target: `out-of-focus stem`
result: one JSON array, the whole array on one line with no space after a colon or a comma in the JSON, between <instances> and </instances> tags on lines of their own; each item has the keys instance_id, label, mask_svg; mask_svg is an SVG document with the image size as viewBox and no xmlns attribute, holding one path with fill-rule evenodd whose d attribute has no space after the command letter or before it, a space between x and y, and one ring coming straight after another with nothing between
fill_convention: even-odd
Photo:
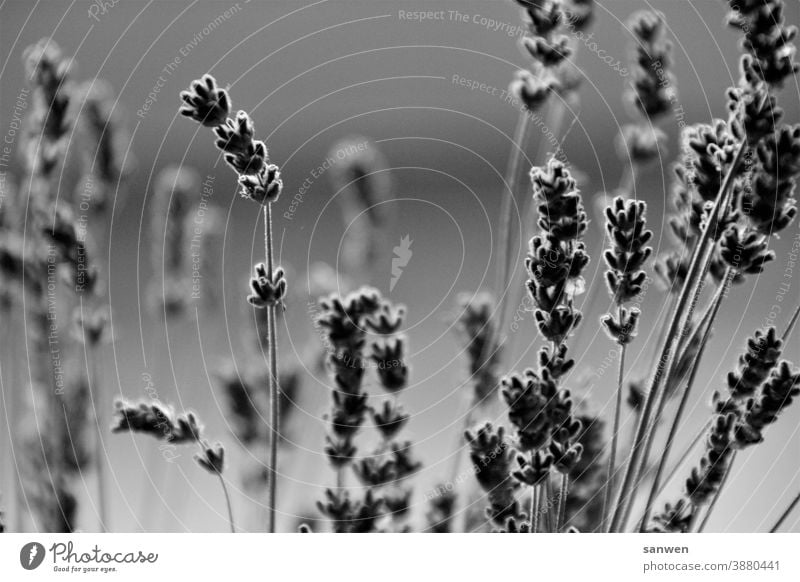
<instances>
[{"instance_id":1,"label":"out-of-focus stem","mask_svg":"<svg viewBox=\"0 0 800 582\"><path fill-rule=\"evenodd\" d=\"M794 509L800 502L800 491L798 493L773 526L770 530L770 533L776 533L781 526L791 513Z\"/></svg>"},{"instance_id":2,"label":"out-of-focus stem","mask_svg":"<svg viewBox=\"0 0 800 582\"><path fill-rule=\"evenodd\" d=\"M516 126L512 145L512 149L507 168L505 178L506 191L502 198L500 210L500 243L499 248L503 255L499 258L496 276L496 293L499 300L499 313L503 316L506 303L506 292L504 286L508 280L509 273L513 267L512 251L513 241L510 231L513 208L513 202L516 198L516 188L518 172L529 122L529 113L527 109L522 109L519 115ZM498 333L502 333L502 329L498 326Z\"/></svg>"},{"instance_id":3,"label":"out-of-focus stem","mask_svg":"<svg viewBox=\"0 0 800 582\"><path fill-rule=\"evenodd\" d=\"M87 356L90 361L90 384L95 415L94 455L97 484L97 501L100 533L106 533L110 528L107 500L107 490L106 457L102 437L105 427L102 421L102 414L106 406L106 400L102 384L100 369L100 360L99 347L90 342L89 337L84 337L88 351Z\"/></svg>"},{"instance_id":4,"label":"out-of-focus stem","mask_svg":"<svg viewBox=\"0 0 800 582\"><path fill-rule=\"evenodd\" d=\"M269 495L268 512L268 533L275 533L276 522L277 476L277 466L279 431L279 390L277 373L278 357L276 315L275 305L267 305L268 318L269 385L270 426L271 432L269 446L268 488ZM265 251L267 266L267 271L271 280L273 273L273 243L271 202L264 206L265 232Z\"/></svg>"}]
</instances>

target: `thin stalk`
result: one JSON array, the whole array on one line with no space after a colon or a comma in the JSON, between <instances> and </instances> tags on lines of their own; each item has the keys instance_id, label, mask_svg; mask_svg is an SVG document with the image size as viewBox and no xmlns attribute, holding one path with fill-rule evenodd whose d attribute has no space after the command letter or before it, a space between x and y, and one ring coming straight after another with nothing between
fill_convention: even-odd
<instances>
[{"instance_id":1,"label":"thin stalk","mask_svg":"<svg viewBox=\"0 0 800 582\"><path fill-rule=\"evenodd\" d=\"M535 485L532 487L531 498L531 533L538 533L539 529L539 519L540 497L539 485Z\"/></svg>"},{"instance_id":2,"label":"thin stalk","mask_svg":"<svg viewBox=\"0 0 800 582\"><path fill-rule=\"evenodd\" d=\"M656 494L657 496L662 494L666 488L672 481L678 473L678 471L684 464L695 447L703 438L710 425L710 421L707 421L684 450L679 459L674 464L663 481ZM637 522L636 528L641 527L643 516L642 515ZM625 522L627 523L629 516L626 516Z\"/></svg>"},{"instance_id":3,"label":"thin stalk","mask_svg":"<svg viewBox=\"0 0 800 582\"><path fill-rule=\"evenodd\" d=\"M231 502L227 486L225 482L224 478L220 472L217 472L217 475L220 481L225 498L229 521L231 533L236 533L236 529L234 519Z\"/></svg>"},{"instance_id":4,"label":"thin stalk","mask_svg":"<svg viewBox=\"0 0 800 582\"><path fill-rule=\"evenodd\" d=\"M714 495L701 523L696 533L702 533L707 525L710 516L717 503L723 489L730 475L736 456L737 451L733 451L730 462L728 466L717 490Z\"/></svg>"},{"instance_id":5,"label":"thin stalk","mask_svg":"<svg viewBox=\"0 0 800 582\"><path fill-rule=\"evenodd\" d=\"M552 510L553 507L552 502L553 496L551 479L548 477L544 482L545 491L544 492L544 503L547 510L544 514L545 520L544 524L547 531L553 531L554 526L558 513L557 507L554 517Z\"/></svg>"},{"instance_id":6,"label":"thin stalk","mask_svg":"<svg viewBox=\"0 0 800 582\"><path fill-rule=\"evenodd\" d=\"M0 358L6 357L7 366L3 365L1 374L8 370L8 374L3 385L11 387L3 393L3 407L7 415L9 444L8 452L9 456L9 474L11 481L8 493L8 505L10 516L11 531L22 533L23 521L23 513L21 500L23 496L21 480L17 466L17 451L14 445L14 439L20 437L19 422L22 413L22 409L19 396L20 388L17 378L17 342L10 340L15 336L14 332L16 322L14 306L9 306L3 309L3 319L8 333L4 336L5 348ZM6 392L9 396L6 404L5 396Z\"/></svg>"},{"instance_id":7,"label":"thin stalk","mask_svg":"<svg viewBox=\"0 0 800 582\"><path fill-rule=\"evenodd\" d=\"M268 517L268 533L275 533L276 520L277 466L279 431L279 390L277 374L278 358L276 315L275 305L268 305L268 339L267 337L269 356L269 395L271 436L269 444L269 460L268 483L269 498ZM271 280L273 273L273 244L271 202L264 206L265 232L265 250L267 265L267 271Z\"/></svg>"},{"instance_id":8,"label":"thin stalk","mask_svg":"<svg viewBox=\"0 0 800 582\"><path fill-rule=\"evenodd\" d=\"M95 423L96 433L94 439L94 456L97 484L97 501L100 533L105 533L110 529L107 498L107 483L106 460L102 437L104 426L102 422L102 414L105 409L105 400L101 384L100 359L97 345L89 345L89 338L84 338L87 343L91 377L90 382L95 410Z\"/></svg>"},{"instance_id":9,"label":"thin stalk","mask_svg":"<svg viewBox=\"0 0 800 582\"><path fill-rule=\"evenodd\" d=\"M689 377L685 387L665 444L663 452L655 474L641 523L640 532L644 533L654 503L659 491L664 470L689 398L699 367L699 363L709 339L714 320L730 285L733 274L729 266L725 272L724 280L713 300L708 320L705 324L705 330L699 347L691 364Z\"/></svg>"},{"instance_id":10,"label":"thin stalk","mask_svg":"<svg viewBox=\"0 0 800 582\"><path fill-rule=\"evenodd\" d=\"M626 468L610 530L618 531L624 516L626 503L633 494L639 475L639 464L644 445L652 435L658 416L650 418L654 409L660 409L663 392L659 390L664 375L660 371L662 363L669 377L675 362L675 345L686 323L690 322L696 301L702 289L702 283L712 254L708 252L708 247L719 220L720 209L726 209L730 200L729 194L735 173L743 156L746 144L744 139L738 147L733 161L727 171L713 207L693 253L687 276L677 302L675 314L671 321L656 371L653 375L636 431L633 445Z\"/></svg>"},{"instance_id":11,"label":"thin stalk","mask_svg":"<svg viewBox=\"0 0 800 582\"><path fill-rule=\"evenodd\" d=\"M554 533L560 533L562 527L564 523L565 519L567 500L569 485L569 475L565 473L561 475L561 480L558 504L558 509L556 521L554 529Z\"/></svg>"},{"instance_id":12,"label":"thin stalk","mask_svg":"<svg viewBox=\"0 0 800 582\"><path fill-rule=\"evenodd\" d=\"M663 414L668 400L668 390L675 372L675 367L680 360L682 348L689 345L688 338L694 307L697 303L707 275L707 266L713 249L708 251L701 264L705 265L699 276L700 284L694 293L688 308L688 313L684 323L680 327L677 340L674 340L674 350L664 368L663 374L659 374L659 370L655 371L659 376L657 387L657 393L653 393L652 388L648 393L648 397L652 396L651 420L646 427L641 445L639 459L633 467L634 478L630 487L631 495L624 500L624 512L619 526L623 529L629 518L633 507L633 496L648 473L648 466L650 453L659 425L659 421ZM665 341L674 336L670 330L665 337ZM663 351L659 362L663 362ZM699 326L694 333L699 333ZM673 317L678 318L677 312Z\"/></svg>"},{"instance_id":13,"label":"thin stalk","mask_svg":"<svg viewBox=\"0 0 800 582\"><path fill-rule=\"evenodd\" d=\"M715 301L712 299L703 316L692 332L690 337L688 333L683 334L684 339L679 342L678 352L680 353L679 361L682 361L687 347L700 340L700 335L702 331L706 329L706 325L709 321L714 310ZM640 476L639 483L646 479L651 471L648 467L649 459L653 442L651 438L646 445L639 468ZM625 524L629 521L632 505L629 502L623 522ZM658 416L660 417L666 402L666 394L665 394L660 406ZM665 390L669 389L670 385L674 378L668 378L665 383ZM705 427L695 439L695 442L701 438L704 433ZM682 380L678 378L678 384ZM688 450L683 454L688 454ZM697 364L692 365L699 365L699 359Z\"/></svg>"},{"instance_id":14,"label":"thin stalk","mask_svg":"<svg viewBox=\"0 0 800 582\"><path fill-rule=\"evenodd\" d=\"M505 180L507 191L502 198L500 210L500 243L499 248L504 255L498 263L498 268L496 274L496 292L498 296L501 318L504 311L505 302L505 293L503 286L508 279L508 275L512 267L512 260L511 253L513 242L510 231L513 206L512 202L516 199L515 195L518 171L529 123L529 112L524 108L518 116L512 146L512 150L506 171Z\"/></svg>"},{"instance_id":15,"label":"thin stalk","mask_svg":"<svg viewBox=\"0 0 800 582\"><path fill-rule=\"evenodd\" d=\"M788 324L786 329L782 335L781 341L785 344L787 340L791 334L798 320L798 316L800 316L800 304L798 304Z\"/></svg>"},{"instance_id":16,"label":"thin stalk","mask_svg":"<svg viewBox=\"0 0 800 582\"><path fill-rule=\"evenodd\" d=\"M536 508L536 493L535 486L531 487L529 506L529 533L534 533L535 528L534 523Z\"/></svg>"},{"instance_id":17,"label":"thin stalk","mask_svg":"<svg viewBox=\"0 0 800 582\"><path fill-rule=\"evenodd\" d=\"M781 526L791 513L794 509L800 502L800 492L797 494L789 505L784 511L780 517L770 530L770 533L776 533Z\"/></svg>"},{"instance_id":18,"label":"thin stalk","mask_svg":"<svg viewBox=\"0 0 800 582\"><path fill-rule=\"evenodd\" d=\"M626 348L626 344L621 345L618 373L618 379L615 406L611 450L607 470L606 489L604 499L603 508L602 531L607 532L608 522L610 517L614 477L614 470L616 466L616 461L618 446L620 426L620 422L624 376L624 367Z\"/></svg>"},{"instance_id":19,"label":"thin stalk","mask_svg":"<svg viewBox=\"0 0 800 582\"><path fill-rule=\"evenodd\" d=\"M463 441L463 435L466 429L472 424L473 407L471 404L464 417L464 420L456 436L455 451L453 461L451 466L449 483L455 488L459 479L459 473L461 469L461 465L464 454L461 449L461 445ZM454 508L454 514L458 514L457 510L458 498L456 495L456 505ZM465 511L462 517L466 523L467 516Z\"/></svg>"}]
</instances>

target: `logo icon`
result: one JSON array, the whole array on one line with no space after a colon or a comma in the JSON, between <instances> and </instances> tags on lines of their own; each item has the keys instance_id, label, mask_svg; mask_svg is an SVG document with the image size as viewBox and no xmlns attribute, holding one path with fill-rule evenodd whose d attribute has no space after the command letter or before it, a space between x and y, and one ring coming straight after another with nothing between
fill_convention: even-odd
<instances>
[{"instance_id":1,"label":"logo icon","mask_svg":"<svg viewBox=\"0 0 800 582\"><path fill-rule=\"evenodd\" d=\"M401 238L399 245L393 248L394 256L392 260L391 270L390 291L392 291L402 275L404 269L408 264L412 256L411 245L414 241L410 239L410 235L407 234Z\"/></svg>"},{"instance_id":2,"label":"logo icon","mask_svg":"<svg viewBox=\"0 0 800 582\"><path fill-rule=\"evenodd\" d=\"M29 542L23 546L20 552L20 562L23 568L27 570L33 570L40 566L44 559L46 554L44 546L37 542Z\"/></svg>"}]
</instances>

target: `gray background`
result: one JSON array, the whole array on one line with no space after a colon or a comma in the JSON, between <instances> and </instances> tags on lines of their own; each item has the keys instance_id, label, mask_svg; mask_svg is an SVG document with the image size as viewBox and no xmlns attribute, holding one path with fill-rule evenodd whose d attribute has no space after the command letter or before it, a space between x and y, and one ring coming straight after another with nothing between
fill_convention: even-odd
<instances>
[{"instance_id":1,"label":"gray background","mask_svg":"<svg viewBox=\"0 0 800 582\"><path fill-rule=\"evenodd\" d=\"M235 195L235 178L216 157L209 133L177 115L178 92L206 71L229 87L235 106L250 112L276 163L281 164L286 188L276 210L282 215L301 184L322 161L331 145L344 136L361 133L375 140L393 168L396 201L389 204L396 220L386 236L393 246L407 233L413 240L413 256L390 298L408 304L414 381L402 398L414 415L408 433L425 465L418 480L414 520L422 521L424 493L447 474L463 411L465 360L451 325L456 292L491 286L501 185L517 111L498 97L453 84L454 74L505 90L515 70L526 63L513 37L472 22L476 15L518 26L517 8L507 1L435 2L435 10L460 10L470 21L409 22L398 17L398 10L430 9L432 3L364 1L296 2L121 2L93 21L87 2L0 2L1 128L7 128L15 96L25 84L20 57L25 46L49 35L75 60L73 75L78 79L107 78L119 94L119 109L127 116L136 168L115 205L110 267L115 344L106 348L106 390L133 398L144 396L141 373L152 373L160 399L197 410L213 434L227 446L233 468L252 462L227 429L221 402L208 377L230 356L243 360L252 322L242 305L248 271L263 251L256 207ZM187 164L215 178L214 202L227 213L223 268L205 281L224 288L225 305L167 327L138 308L150 276L150 245L162 239L148 230L145 194L152 194L152 176L171 162ZM657 0L598 2L593 30L599 49L625 62L631 37L624 24L629 14L648 5L664 11L673 41L680 100L687 124L725 115L723 90L736 79L737 33L723 26L724 4L717 1ZM225 529L225 514L217 482L192 464L189 450L174 465L163 462L150 439L109 435L114 529L215 531ZM796 405L768 433L767 442L740 456L709 528L715 531L764 531L800 486L800 411ZM580 169L587 207L594 208L599 192L616 187L622 168L612 144L619 126L630 120L620 97L626 80L582 46L576 59L586 78L564 148L571 164ZM281 354L290 361L314 339L306 309L309 294L304 276L311 261L334 263L345 226L324 176L316 181L291 220L276 219L281 262L291 266L292 281ZM745 338L769 316L799 222L773 243L778 258L768 272L731 292L701 373L682 442L692 437L709 414L708 399L734 365ZM306 513L333 478L321 454L328 394L324 375L307 381L293 423L294 451L281 468L282 528L292 527L294 513ZM607 305L603 293L573 344L583 373L574 375L575 391L609 416L614 373L595 377L612 345L594 323ZM666 231L668 165L676 152L677 120L671 115L663 125L669 136L669 156L647 169L635 193L650 204L649 220L660 252L673 244ZM644 375L664 295L653 285L645 298L642 334L629 360L633 376ZM165 66L198 34L201 38L167 79L153 108L142 118L136 116ZM591 256L589 285L602 285L602 232L595 213L588 245ZM515 335L515 369L531 363L536 346L533 326L529 319ZM254 503L240 491L235 470L231 473L236 514L244 528L258 528ZM780 94L789 122L800 118L796 80ZM373 282L388 294L391 258L388 253ZM207 36L202 29L233 5L239 7ZM797 1L789 1L788 21L800 21ZM793 531L800 531L800 514L787 522ZM789 293L796 301L800 284L794 279ZM527 150L533 160L538 139L532 138ZM84 502L84 523L94 523ZM796 334L789 350L798 354Z\"/></svg>"}]
</instances>

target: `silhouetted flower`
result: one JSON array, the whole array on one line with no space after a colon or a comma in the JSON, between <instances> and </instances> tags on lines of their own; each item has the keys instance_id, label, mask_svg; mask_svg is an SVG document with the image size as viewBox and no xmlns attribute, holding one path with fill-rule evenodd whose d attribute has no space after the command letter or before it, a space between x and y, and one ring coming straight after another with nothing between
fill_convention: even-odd
<instances>
[{"instance_id":1,"label":"silhouetted flower","mask_svg":"<svg viewBox=\"0 0 800 582\"><path fill-rule=\"evenodd\" d=\"M185 104L180 110L180 114L190 118L207 127L215 127L224 124L230 112L230 100L226 90L218 87L215 78L206 73L201 79L193 81L189 89L180 93L181 98Z\"/></svg>"}]
</instances>

